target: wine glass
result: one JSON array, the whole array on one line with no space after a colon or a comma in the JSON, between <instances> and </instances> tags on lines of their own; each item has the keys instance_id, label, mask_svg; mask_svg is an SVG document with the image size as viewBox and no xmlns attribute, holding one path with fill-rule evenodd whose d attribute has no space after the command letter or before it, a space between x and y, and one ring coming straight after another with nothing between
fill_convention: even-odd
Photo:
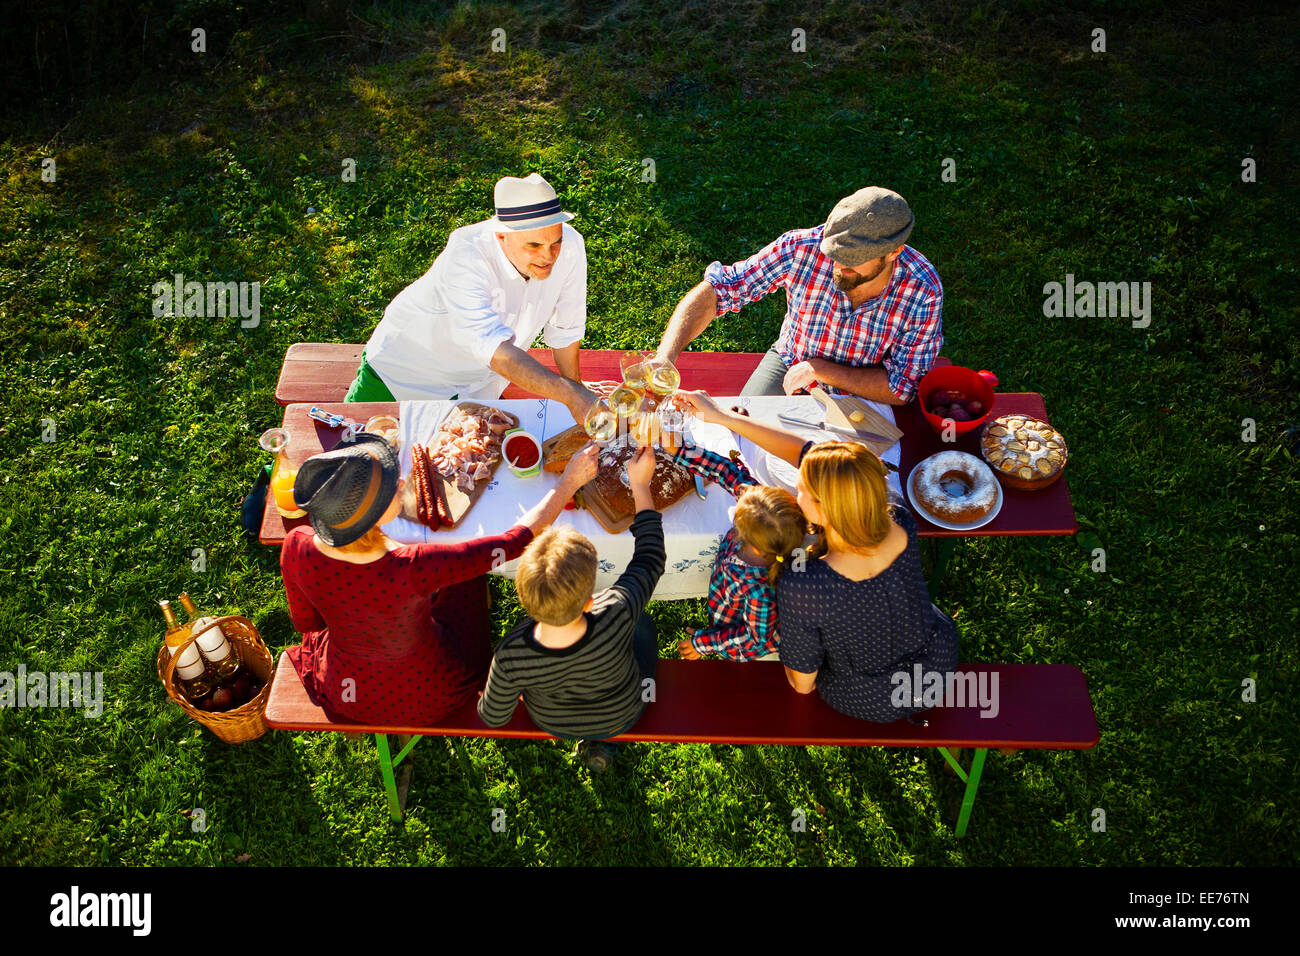
<instances>
[{"instance_id":1,"label":"wine glass","mask_svg":"<svg viewBox=\"0 0 1300 956\"><path fill-rule=\"evenodd\" d=\"M608 401L613 409L620 418L627 418L640 409L642 401L642 394L636 390L624 384L613 390L608 397Z\"/></svg>"},{"instance_id":2,"label":"wine glass","mask_svg":"<svg viewBox=\"0 0 1300 956\"><path fill-rule=\"evenodd\" d=\"M618 425L618 416L611 407L607 398L601 398L591 405L584 418L584 428L590 438L600 444L605 444L616 436Z\"/></svg>"},{"instance_id":3,"label":"wine glass","mask_svg":"<svg viewBox=\"0 0 1300 956\"><path fill-rule=\"evenodd\" d=\"M675 397L661 402L657 410L659 422L659 443L665 452L671 455L676 453L681 447L684 442L684 434L686 418L686 414Z\"/></svg>"},{"instance_id":4,"label":"wine glass","mask_svg":"<svg viewBox=\"0 0 1300 956\"><path fill-rule=\"evenodd\" d=\"M673 393L680 385L681 378L679 371L671 361L655 357L648 360L645 364L649 373L648 389L661 401Z\"/></svg>"},{"instance_id":5,"label":"wine glass","mask_svg":"<svg viewBox=\"0 0 1300 956\"><path fill-rule=\"evenodd\" d=\"M624 353L620 358L620 370L625 379L629 369L642 364L651 357L653 353L646 353L636 350L632 350Z\"/></svg>"},{"instance_id":6,"label":"wine glass","mask_svg":"<svg viewBox=\"0 0 1300 956\"><path fill-rule=\"evenodd\" d=\"M364 429L366 433L376 435L386 440L395 453L399 453L400 449L399 442L399 421L396 417L389 415L377 415L370 418L366 423Z\"/></svg>"}]
</instances>

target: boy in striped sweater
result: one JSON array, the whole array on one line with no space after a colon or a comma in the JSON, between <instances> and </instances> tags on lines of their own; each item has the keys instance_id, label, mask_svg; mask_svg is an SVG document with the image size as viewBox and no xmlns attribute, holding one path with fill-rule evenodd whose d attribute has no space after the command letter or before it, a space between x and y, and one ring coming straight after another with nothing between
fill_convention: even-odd
<instances>
[{"instance_id":1,"label":"boy in striped sweater","mask_svg":"<svg viewBox=\"0 0 1300 956\"><path fill-rule=\"evenodd\" d=\"M520 603L531 617L503 638L496 650L478 709L482 721L495 728L509 723L521 694L530 717L538 727L558 737L580 738L578 748L590 769L598 772L607 768L615 749L604 740L627 731L638 721L646 701L643 682L654 677L658 651L654 624L644 610L664 569L666 559L661 515L655 510L649 484L655 468L654 449L644 446L626 467L637 515L631 527L635 540L634 558L612 587L593 595L598 556L590 540L570 527L553 527L535 538L520 559L516 582Z\"/></svg>"}]
</instances>

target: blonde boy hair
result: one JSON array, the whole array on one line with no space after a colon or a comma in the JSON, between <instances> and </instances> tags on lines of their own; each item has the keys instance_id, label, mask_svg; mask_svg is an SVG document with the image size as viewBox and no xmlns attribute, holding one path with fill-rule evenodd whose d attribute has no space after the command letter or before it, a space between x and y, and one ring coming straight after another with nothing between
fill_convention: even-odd
<instances>
[{"instance_id":1,"label":"blonde boy hair","mask_svg":"<svg viewBox=\"0 0 1300 956\"><path fill-rule=\"evenodd\" d=\"M816 445L805 455L800 471L804 486L812 497L818 501L831 530L851 548L858 550L876 548L889 533L891 522L887 494L886 471L882 462L868 447L854 442L824 442Z\"/></svg>"},{"instance_id":2,"label":"blonde boy hair","mask_svg":"<svg viewBox=\"0 0 1300 956\"><path fill-rule=\"evenodd\" d=\"M734 525L740 537L764 556L774 559L768 570L768 583L774 586L790 560L794 551L802 546L807 529L807 522L794 496L784 489L766 486L751 486L740 495L735 512Z\"/></svg>"},{"instance_id":3,"label":"blonde boy hair","mask_svg":"<svg viewBox=\"0 0 1300 956\"><path fill-rule=\"evenodd\" d=\"M597 552L591 541L572 527L550 527L532 541L521 556L516 577L516 590L521 605L534 620L553 626L563 626L576 620L593 594L597 570Z\"/></svg>"}]
</instances>

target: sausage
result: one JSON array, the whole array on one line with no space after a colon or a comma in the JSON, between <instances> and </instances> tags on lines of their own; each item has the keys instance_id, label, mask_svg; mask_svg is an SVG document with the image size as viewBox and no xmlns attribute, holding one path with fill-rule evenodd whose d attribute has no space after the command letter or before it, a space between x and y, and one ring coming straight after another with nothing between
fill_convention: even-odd
<instances>
[{"instance_id":1,"label":"sausage","mask_svg":"<svg viewBox=\"0 0 1300 956\"><path fill-rule=\"evenodd\" d=\"M416 516L418 521L423 524L428 524L427 502L421 477L422 473L420 462L421 445L415 444L412 448L411 458L412 462L411 479L414 484L416 497Z\"/></svg>"},{"instance_id":2,"label":"sausage","mask_svg":"<svg viewBox=\"0 0 1300 956\"><path fill-rule=\"evenodd\" d=\"M422 458L423 462L423 471L427 502L428 519L429 526L436 530L448 523L443 520L442 510L439 504L439 477L434 470L431 463L431 456L426 445Z\"/></svg>"},{"instance_id":3,"label":"sausage","mask_svg":"<svg viewBox=\"0 0 1300 956\"><path fill-rule=\"evenodd\" d=\"M430 483L432 487L438 520L448 528L454 527L454 523L451 517L450 508L446 498L441 476L433 475Z\"/></svg>"},{"instance_id":4,"label":"sausage","mask_svg":"<svg viewBox=\"0 0 1300 956\"><path fill-rule=\"evenodd\" d=\"M412 447L412 477L416 481L417 497L417 518L425 525L436 531L440 526L439 516L434 509L435 500L431 490L429 455L427 447L417 444Z\"/></svg>"}]
</instances>

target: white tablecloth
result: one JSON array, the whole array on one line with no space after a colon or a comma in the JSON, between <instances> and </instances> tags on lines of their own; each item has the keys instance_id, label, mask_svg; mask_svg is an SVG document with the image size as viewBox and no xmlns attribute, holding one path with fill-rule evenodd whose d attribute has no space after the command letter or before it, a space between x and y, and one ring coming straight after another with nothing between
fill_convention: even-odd
<instances>
[{"instance_id":1,"label":"white tablecloth","mask_svg":"<svg viewBox=\"0 0 1300 956\"><path fill-rule=\"evenodd\" d=\"M712 566L721 538L732 525L734 499L717 485L708 483L706 500L691 493L663 513L667 563L653 598L667 600L706 596ZM503 462L496 471L489 486L457 528L434 531L418 523L399 518L382 527L387 536L404 543L459 542L502 533L515 524L559 479L548 473L520 480ZM630 531L615 535L607 532L588 511L563 511L555 523L573 526L594 542L599 558L596 590L612 585L632 557L634 543ZM701 446L725 455L738 447L760 481L793 489L795 470L718 425L691 424L691 438ZM427 441L456 401L400 402L401 474L410 477L410 445ZM574 425L572 415L562 404L542 399L516 399L490 403L519 417L521 426L542 441ZM741 403L753 417L776 424L778 411L815 421L820 419L821 406L810 396L789 397L717 398L724 408ZM821 430L792 428L812 439L836 437ZM499 566L496 573L514 579L518 561ZM872 403L877 410L893 421L890 406ZM884 456L897 464L899 448L897 444ZM891 473L891 482L897 489L897 477Z\"/></svg>"},{"instance_id":2,"label":"white tablecloth","mask_svg":"<svg viewBox=\"0 0 1300 956\"><path fill-rule=\"evenodd\" d=\"M838 440L842 436L820 429L789 425L778 420L778 415L783 414L810 421L822 421L824 414L822 406L812 396L759 396L717 400L725 409L737 404L747 409L753 418L781 427L813 440ZM744 459L760 482L793 491L798 472L797 468L768 454L748 440L737 436L738 445ZM876 402L866 403L890 422L895 422L892 406ZM900 461L901 443L896 443L884 453L883 460L897 466ZM891 490L901 495L901 485L898 472L889 471L888 482Z\"/></svg>"}]
</instances>

